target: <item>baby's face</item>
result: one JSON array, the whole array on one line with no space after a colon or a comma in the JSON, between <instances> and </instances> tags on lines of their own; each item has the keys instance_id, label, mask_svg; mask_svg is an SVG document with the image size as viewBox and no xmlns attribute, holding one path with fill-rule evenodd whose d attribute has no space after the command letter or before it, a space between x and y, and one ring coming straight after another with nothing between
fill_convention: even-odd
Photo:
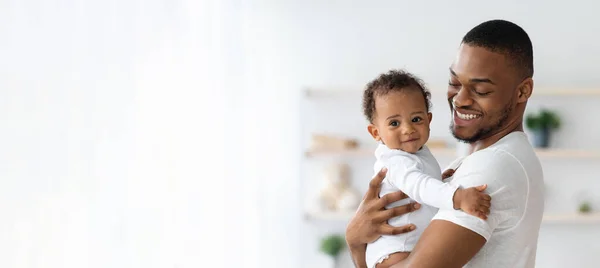
<instances>
[{"instance_id":1,"label":"baby's face","mask_svg":"<svg viewBox=\"0 0 600 268\"><path fill-rule=\"evenodd\" d=\"M373 124L369 125L368 129L375 140L381 141L388 147L392 149L399 149L406 152L413 153L417 152L428 140L430 131L431 113L428 113L423 94L418 90L406 89L399 92L391 92L383 96L376 97L375 102L375 116Z\"/></svg>"}]
</instances>

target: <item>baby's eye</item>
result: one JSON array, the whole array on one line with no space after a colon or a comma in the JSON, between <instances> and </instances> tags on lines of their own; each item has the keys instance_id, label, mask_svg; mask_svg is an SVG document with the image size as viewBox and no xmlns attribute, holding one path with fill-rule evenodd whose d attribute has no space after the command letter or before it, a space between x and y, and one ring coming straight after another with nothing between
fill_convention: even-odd
<instances>
[{"instance_id":1,"label":"baby's eye","mask_svg":"<svg viewBox=\"0 0 600 268\"><path fill-rule=\"evenodd\" d=\"M422 118L420 117L416 117L412 119L412 122L416 123L422 121Z\"/></svg>"},{"instance_id":2,"label":"baby's eye","mask_svg":"<svg viewBox=\"0 0 600 268\"><path fill-rule=\"evenodd\" d=\"M399 122L397 121L391 121L390 124L390 126L394 126L395 127L399 126Z\"/></svg>"}]
</instances>

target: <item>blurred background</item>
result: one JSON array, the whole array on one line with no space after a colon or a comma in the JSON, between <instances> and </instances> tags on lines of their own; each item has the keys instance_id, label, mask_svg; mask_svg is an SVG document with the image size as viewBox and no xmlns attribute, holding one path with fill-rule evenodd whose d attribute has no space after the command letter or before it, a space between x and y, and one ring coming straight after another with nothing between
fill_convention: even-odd
<instances>
[{"instance_id":1,"label":"blurred background","mask_svg":"<svg viewBox=\"0 0 600 268\"><path fill-rule=\"evenodd\" d=\"M466 151L448 134L449 115L445 95L449 66L464 33L485 20L501 18L515 22L527 31L534 44L535 88L527 113L527 132L536 147L545 172L546 210L540 234L536 267L597 267L600 235L599 195L600 129L596 114L600 112L600 81L595 67L600 60L600 18L596 14L600 4L590 1L401 1L267 1L215 0L79 1L5 0L0 3L0 267L335 267L352 267L346 250L340 244L345 228L372 175L374 144L368 135L360 104L362 86L379 74L393 68L404 68L424 79L433 94L432 148L442 167Z\"/></svg>"}]
</instances>

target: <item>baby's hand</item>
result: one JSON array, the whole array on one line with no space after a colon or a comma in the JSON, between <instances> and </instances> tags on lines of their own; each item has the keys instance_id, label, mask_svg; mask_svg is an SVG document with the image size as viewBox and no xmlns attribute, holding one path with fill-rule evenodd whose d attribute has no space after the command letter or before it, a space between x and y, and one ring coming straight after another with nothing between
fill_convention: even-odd
<instances>
[{"instance_id":1,"label":"baby's hand","mask_svg":"<svg viewBox=\"0 0 600 268\"><path fill-rule=\"evenodd\" d=\"M452 176L453 176L453 175L455 171L454 169L449 169L445 170L442 174L442 180L444 180Z\"/></svg>"},{"instance_id":2,"label":"baby's hand","mask_svg":"<svg viewBox=\"0 0 600 268\"><path fill-rule=\"evenodd\" d=\"M455 194L453 200L455 209L460 209L467 213L481 218L486 220L490 212L491 200L491 196L482 192L487 188L487 185L480 185L482 186L473 187L465 189L458 189Z\"/></svg>"}]
</instances>

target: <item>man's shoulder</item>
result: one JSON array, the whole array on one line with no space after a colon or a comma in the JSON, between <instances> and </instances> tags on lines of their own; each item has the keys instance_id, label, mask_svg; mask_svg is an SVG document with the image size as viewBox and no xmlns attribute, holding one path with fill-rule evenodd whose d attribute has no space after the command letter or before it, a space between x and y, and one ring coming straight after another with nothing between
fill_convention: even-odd
<instances>
[{"instance_id":1,"label":"man's shoulder","mask_svg":"<svg viewBox=\"0 0 600 268\"><path fill-rule=\"evenodd\" d=\"M459 169L468 170L470 174L476 173L487 174L496 174L500 172L506 172L507 170L522 169L523 165L521 159L517 156L509 151L498 148L488 148L474 153L464 158Z\"/></svg>"},{"instance_id":2,"label":"man's shoulder","mask_svg":"<svg viewBox=\"0 0 600 268\"><path fill-rule=\"evenodd\" d=\"M506 207L510 207L510 204L517 206L528 198L531 191L535 194L541 191L537 188L543 187L543 174L540 162L526 136L522 132L511 135L510 139L502 140L496 144L485 149L476 152L465 158L460 166L454 174L452 182L464 187L477 186L483 184L488 184L487 192L494 193L494 201L506 204Z\"/></svg>"},{"instance_id":3,"label":"man's shoulder","mask_svg":"<svg viewBox=\"0 0 600 268\"><path fill-rule=\"evenodd\" d=\"M537 157L533 148L529 142L524 132L513 132L491 146L482 150L476 152L463 159L463 165L467 165L472 170L479 170L487 172L485 173L502 171L506 172L509 169L514 169L521 170L528 164L537 161Z\"/></svg>"},{"instance_id":4,"label":"man's shoulder","mask_svg":"<svg viewBox=\"0 0 600 268\"><path fill-rule=\"evenodd\" d=\"M454 175L453 182L457 183L464 187L476 186L483 184L488 184L488 190L493 191L497 190L502 192L519 191L522 185L527 181L531 174L538 174L531 171L535 169L534 164L537 159L532 148L530 153L525 149L518 148L518 146L527 146L516 142L515 144L500 144L475 152L464 158Z\"/></svg>"}]
</instances>

